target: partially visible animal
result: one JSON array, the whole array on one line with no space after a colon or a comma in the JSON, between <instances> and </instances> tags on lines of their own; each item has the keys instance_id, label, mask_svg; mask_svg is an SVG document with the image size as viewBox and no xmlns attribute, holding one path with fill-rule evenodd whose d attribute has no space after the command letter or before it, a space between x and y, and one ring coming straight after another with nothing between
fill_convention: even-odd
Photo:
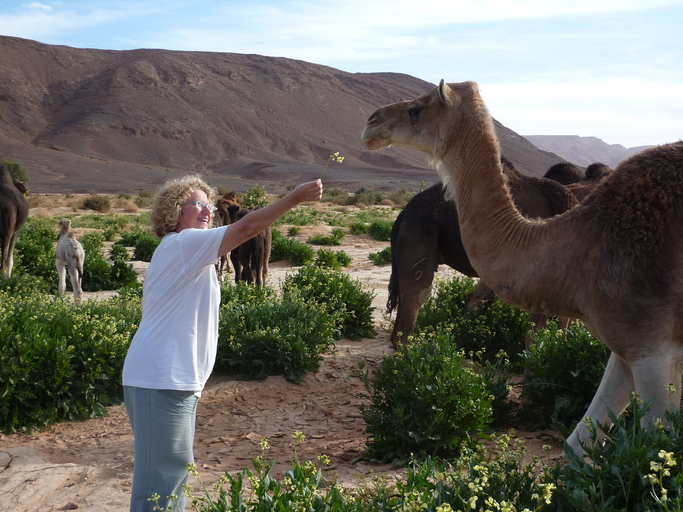
<instances>
[{"instance_id":1,"label":"partially visible animal","mask_svg":"<svg viewBox=\"0 0 683 512\"><path fill-rule=\"evenodd\" d=\"M543 177L547 179L550 179L566 186L571 184L581 182L584 178L584 174L578 166L568 162L561 162L551 166L546 172Z\"/></svg>"},{"instance_id":2,"label":"partially visible animal","mask_svg":"<svg viewBox=\"0 0 683 512\"><path fill-rule=\"evenodd\" d=\"M658 420L667 425L666 412L680 409L683 362L683 141L649 148L626 159L594 188L581 204L563 214L544 220L529 220L520 215L513 202L500 161L500 147L490 115L475 83L441 84L420 97L384 106L371 115L361 137L371 151L393 145L423 152L444 181L457 206L463 243L473 267L504 301L529 311L581 319L594 336L610 349L611 354L597 392L584 416L566 442L579 457L584 453L584 446L593 442L589 425L610 425L610 413L619 414L629 405L632 392L651 407L640 422L646 428ZM597 432L596 442L601 440L602 432Z\"/></svg>"},{"instance_id":3,"label":"partially visible animal","mask_svg":"<svg viewBox=\"0 0 683 512\"><path fill-rule=\"evenodd\" d=\"M389 293L387 303L387 315L397 310L396 317L390 340L395 349L399 343L405 343L413 332L419 310L429 295L431 285L439 265L445 264L469 277L479 277L477 271L472 267L461 239L457 210L454 202L446 198L443 184L439 183L413 196L398 216L392 229L391 239L392 271L389 282ZM520 174L506 157L502 157L503 168L516 206L522 214L531 218L547 218L564 212L578 204L575 198L566 188L554 181ZM547 320L544 315L532 315L533 331L543 328ZM477 283L477 296L493 298L493 293L487 294L485 282ZM530 346L531 336L527 334L525 344Z\"/></svg>"},{"instance_id":4,"label":"partially visible animal","mask_svg":"<svg viewBox=\"0 0 683 512\"><path fill-rule=\"evenodd\" d=\"M262 232L231 251L230 255L230 259L233 265L236 283L242 281L259 286L263 286L265 284L268 272L268 262L270 257L272 246L272 231L270 226ZM232 223L249 214L250 210L246 209L240 209L235 205L229 207L230 218Z\"/></svg>"},{"instance_id":5,"label":"partially visible animal","mask_svg":"<svg viewBox=\"0 0 683 512\"><path fill-rule=\"evenodd\" d=\"M13 254L17 239L21 228L28 218L29 208L28 203L23 193L17 188L7 166L3 164L0 167L0 236L1 248L0 271L4 272L6 277L11 277L13 266ZM16 182L22 185L24 185L20 182Z\"/></svg>"},{"instance_id":6,"label":"partially visible animal","mask_svg":"<svg viewBox=\"0 0 683 512\"><path fill-rule=\"evenodd\" d=\"M579 201L583 202L596 187L600 183L602 179L608 176L612 171L612 169L604 163L597 162L589 165L586 169L585 176L582 181L568 185L568 189L572 192Z\"/></svg>"},{"instance_id":7,"label":"partially visible animal","mask_svg":"<svg viewBox=\"0 0 683 512\"><path fill-rule=\"evenodd\" d=\"M226 192L226 193L215 202L216 210L213 217L213 223L215 227L231 224L229 208L233 206L241 207L242 202L241 200L234 191ZM229 260L228 255L222 255L219 261L216 265L217 276L222 280L224 278L224 274L230 272Z\"/></svg>"},{"instance_id":8,"label":"partially visible animal","mask_svg":"<svg viewBox=\"0 0 683 512\"><path fill-rule=\"evenodd\" d=\"M64 297L66 286L66 269L67 267L75 301L80 302L82 295L82 281L84 268L85 252L80 242L75 238L74 234L71 230L71 220L67 218L63 218L59 222L60 229L59 238L56 248L56 266L58 274L58 288L60 297Z\"/></svg>"}]
</instances>

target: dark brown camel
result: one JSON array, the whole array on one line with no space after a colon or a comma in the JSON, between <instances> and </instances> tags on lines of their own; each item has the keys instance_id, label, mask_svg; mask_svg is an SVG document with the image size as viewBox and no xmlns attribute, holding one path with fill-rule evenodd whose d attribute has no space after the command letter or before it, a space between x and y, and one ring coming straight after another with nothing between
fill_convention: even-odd
<instances>
[{"instance_id":1,"label":"dark brown camel","mask_svg":"<svg viewBox=\"0 0 683 512\"><path fill-rule=\"evenodd\" d=\"M397 314L390 340L394 348L400 343L405 343L414 330L419 310L428 296L438 265L445 264L469 277L478 277L468 258L461 239L455 202L445 199L443 183L439 183L419 193L412 198L397 218L392 229L391 239L392 271L389 283L389 296L387 302L387 314L397 308ZM547 218L564 212L578 204L576 200L566 188L554 181L522 175L515 170L511 162L503 157L502 162L515 203L521 213L530 218ZM538 330L546 324L545 315L533 315L531 320ZM479 292L485 294L484 283L477 286ZM526 345L531 341L527 335Z\"/></svg>"},{"instance_id":2,"label":"dark brown camel","mask_svg":"<svg viewBox=\"0 0 683 512\"><path fill-rule=\"evenodd\" d=\"M11 277L13 265L13 253L18 236L21 228L27 219L29 210L28 203L22 192L15 186L14 181L8 169L5 165L0 165L0 221L1 257L0 270L4 271L5 277Z\"/></svg>"},{"instance_id":3,"label":"dark brown camel","mask_svg":"<svg viewBox=\"0 0 683 512\"><path fill-rule=\"evenodd\" d=\"M574 164L567 162L560 162L550 167L546 172L543 177L558 182L565 186L583 181L584 177L584 173Z\"/></svg>"},{"instance_id":4,"label":"dark brown camel","mask_svg":"<svg viewBox=\"0 0 683 512\"><path fill-rule=\"evenodd\" d=\"M213 223L215 227L227 225L231 223L229 210L230 206L235 206L240 207L242 203L241 199L237 196L235 192L229 191L217 200L215 205L217 209L213 217ZM218 275L222 280L224 273L230 273L229 261L227 255L222 255L219 262L216 265L216 270Z\"/></svg>"},{"instance_id":5,"label":"dark brown camel","mask_svg":"<svg viewBox=\"0 0 683 512\"><path fill-rule=\"evenodd\" d=\"M586 198L596 187L601 181L611 173L612 169L605 164L598 162L588 165L586 170L584 179L582 181L568 185L567 187L575 196L582 203Z\"/></svg>"},{"instance_id":6,"label":"dark brown camel","mask_svg":"<svg viewBox=\"0 0 683 512\"><path fill-rule=\"evenodd\" d=\"M230 258L234 268L236 283L242 281L262 287L265 283L268 271L268 261L270 256L272 245L272 232L270 226L262 232L231 251ZM230 219L231 223L235 222L248 214L251 210L241 209L237 205L229 206Z\"/></svg>"}]
</instances>

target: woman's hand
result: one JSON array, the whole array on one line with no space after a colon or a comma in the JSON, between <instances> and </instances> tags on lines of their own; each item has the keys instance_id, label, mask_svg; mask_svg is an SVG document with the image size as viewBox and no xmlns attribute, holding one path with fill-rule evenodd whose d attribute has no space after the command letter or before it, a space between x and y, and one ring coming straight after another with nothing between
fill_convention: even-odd
<instances>
[{"instance_id":1,"label":"woman's hand","mask_svg":"<svg viewBox=\"0 0 683 512\"><path fill-rule=\"evenodd\" d=\"M322 181L318 178L317 180L301 184L294 189L292 193L298 203L310 201L318 201L321 199L323 191Z\"/></svg>"}]
</instances>

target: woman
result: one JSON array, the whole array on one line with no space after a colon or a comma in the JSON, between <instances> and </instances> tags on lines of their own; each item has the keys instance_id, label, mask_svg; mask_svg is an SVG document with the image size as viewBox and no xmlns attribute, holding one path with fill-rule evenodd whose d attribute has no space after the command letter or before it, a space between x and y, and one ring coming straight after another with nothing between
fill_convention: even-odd
<instances>
[{"instance_id":1,"label":"woman","mask_svg":"<svg viewBox=\"0 0 683 512\"><path fill-rule=\"evenodd\" d=\"M135 460L130 512L153 510L152 495L159 496L158 504L164 511L169 506L183 511L185 499L182 486L188 479L187 464L193 461L193 446L197 401L214 365L217 345L220 292L214 264L222 256L262 231L285 213L301 202L319 200L323 194L320 180L302 184L287 195L269 206L254 211L233 224L212 229L213 191L199 176L187 176L166 183L155 196L151 214L152 230L162 240L153 256L145 277L142 306L142 320L129 349L123 368L124 399L134 435ZM168 496L178 496L175 501Z\"/></svg>"}]
</instances>

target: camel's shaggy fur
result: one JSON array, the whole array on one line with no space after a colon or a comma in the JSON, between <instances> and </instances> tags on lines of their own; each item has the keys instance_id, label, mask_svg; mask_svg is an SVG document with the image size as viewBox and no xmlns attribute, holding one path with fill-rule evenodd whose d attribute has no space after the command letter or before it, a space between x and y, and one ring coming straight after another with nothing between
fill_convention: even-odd
<instances>
[{"instance_id":1,"label":"camel's shaggy fur","mask_svg":"<svg viewBox=\"0 0 683 512\"><path fill-rule=\"evenodd\" d=\"M590 442L588 418L606 425L609 421L608 409L620 414L628 404L633 390L646 402L653 399L653 405L642 421L644 426L658 418L666 423L665 411L680 408L683 359L683 141L648 149L627 159L601 181L583 203L564 214L541 221L526 220L515 210L500 164L500 150L491 119L475 83L443 84L416 99L385 106L371 116L362 136L369 150L395 145L423 151L452 192L458 208L462 238L472 265L486 282L507 302L534 312L582 319L591 332L612 351L606 370L593 401L567 442L575 452L583 453L582 443Z\"/></svg>"},{"instance_id":2,"label":"camel's shaggy fur","mask_svg":"<svg viewBox=\"0 0 683 512\"><path fill-rule=\"evenodd\" d=\"M272 232L270 226L262 232L231 251L230 258L234 268L236 283L242 281L259 286L263 286L265 284L268 272L268 262L270 257L272 246ZM245 209L238 210L236 206L229 207L231 223L235 222L248 214L251 210Z\"/></svg>"},{"instance_id":3,"label":"camel's shaggy fur","mask_svg":"<svg viewBox=\"0 0 683 512\"><path fill-rule=\"evenodd\" d=\"M6 277L11 277L13 266L13 253L20 230L28 217L29 210L28 203L23 193L17 186L23 187L23 191L27 190L23 184L13 179L6 165L0 165L0 240L1 244L0 249L1 253L0 266L0 271L3 271Z\"/></svg>"},{"instance_id":4,"label":"camel's shaggy fur","mask_svg":"<svg viewBox=\"0 0 683 512\"><path fill-rule=\"evenodd\" d=\"M82 294L82 280L84 267L85 253L82 246L71 231L71 220L67 218L62 218L59 223L60 229L59 238L56 249L56 266L58 273L58 288L60 297L64 297L66 286L66 268L68 267L69 275L73 291L75 301L80 301Z\"/></svg>"},{"instance_id":5,"label":"camel's shaggy fur","mask_svg":"<svg viewBox=\"0 0 683 512\"><path fill-rule=\"evenodd\" d=\"M229 191L217 200L215 205L217 209L213 216L213 223L215 227L227 225L231 223L230 214L230 207L235 207L237 212L241 206L242 202L235 192ZM222 280L226 272L230 272L228 255L222 255L216 266L217 276Z\"/></svg>"},{"instance_id":6,"label":"camel's shaggy fur","mask_svg":"<svg viewBox=\"0 0 683 512\"><path fill-rule=\"evenodd\" d=\"M390 340L395 348L398 342L405 343L414 330L416 320L419 310L427 297L438 265L445 264L470 277L478 277L467 256L461 239L456 204L445 198L443 185L439 183L417 194L408 203L394 223L391 236L392 272L390 277L387 310L388 315L397 308L396 318ZM517 172L511 162L503 156L503 168L516 206L523 215L532 218L547 218L564 212L578 204L573 195L564 187L554 181L523 175ZM544 327L547 319L544 315L534 315L532 321L536 330ZM478 285L480 294L487 295L482 288L486 286L483 282ZM532 340L527 336L526 345Z\"/></svg>"},{"instance_id":7,"label":"camel's shaggy fur","mask_svg":"<svg viewBox=\"0 0 683 512\"><path fill-rule=\"evenodd\" d=\"M550 167L546 172L543 177L557 182L563 185L568 185L580 182L585 178L584 173L574 164L567 162L560 162Z\"/></svg>"}]
</instances>

